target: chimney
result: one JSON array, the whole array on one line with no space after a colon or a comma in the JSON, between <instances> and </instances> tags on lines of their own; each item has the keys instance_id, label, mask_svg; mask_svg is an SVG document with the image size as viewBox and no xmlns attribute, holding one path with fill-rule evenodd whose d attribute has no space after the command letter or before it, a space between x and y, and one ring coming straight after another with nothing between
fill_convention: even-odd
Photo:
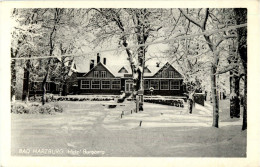
<instances>
[{"instance_id":1,"label":"chimney","mask_svg":"<svg viewBox=\"0 0 260 167\"><path fill-rule=\"evenodd\" d=\"M100 61L100 55L101 54L97 53L97 65Z\"/></svg>"},{"instance_id":2,"label":"chimney","mask_svg":"<svg viewBox=\"0 0 260 167\"><path fill-rule=\"evenodd\" d=\"M94 66L94 60L90 60L90 71Z\"/></svg>"},{"instance_id":3,"label":"chimney","mask_svg":"<svg viewBox=\"0 0 260 167\"><path fill-rule=\"evenodd\" d=\"M103 64L106 65L106 58L103 58Z\"/></svg>"},{"instance_id":4,"label":"chimney","mask_svg":"<svg viewBox=\"0 0 260 167\"><path fill-rule=\"evenodd\" d=\"M156 67L160 67L160 63L158 62L156 62Z\"/></svg>"}]
</instances>

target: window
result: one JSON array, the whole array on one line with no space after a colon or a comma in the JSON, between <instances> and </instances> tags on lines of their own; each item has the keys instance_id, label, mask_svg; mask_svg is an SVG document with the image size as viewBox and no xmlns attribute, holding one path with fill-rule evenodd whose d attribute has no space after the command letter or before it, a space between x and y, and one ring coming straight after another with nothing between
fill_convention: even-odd
<instances>
[{"instance_id":1,"label":"window","mask_svg":"<svg viewBox=\"0 0 260 167\"><path fill-rule=\"evenodd\" d=\"M106 71L101 71L101 78L106 78Z\"/></svg>"},{"instance_id":2,"label":"window","mask_svg":"<svg viewBox=\"0 0 260 167\"><path fill-rule=\"evenodd\" d=\"M38 91L42 91L42 83L40 82L35 82L36 89L34 90Z\"/></svg>"},{"instance_id":3,"label":"window","mask_svg":"<svg viewBox=\"0 0 260 167\"><path fill-rule=\"evenodd\" d=\"M125 80L125 92L132 92L133 90L133 80Z\"/></svg>"},{"instance_id":4,"label":"window","mask_svg":"<svg viewBox=\"0 0 260 167\"><path fill-rule=\"evenodd\" d=\"M180 83L177 79L177 81L174 80L170 82L170 89L173 90L180 90Z\"/></svg>"},{"instance_id":5,"label":"window","mask_svg":"<svg viewBox=\"0 0 260 167\"><path fill-rule=\"evenodd\" d=\"M33 91L34 87L33 89L35 83L32 82L30 85L30 91Z\"/></svg>"},{"instance_id":6,"label":"window","mask_svg":"<svg viewBox=\"0 0 260 167\"><path fill-rule=\"evenodd\" d=\"M174 71L169 71L169 78L174 78Z\"/></svg>"},{"instance_id":7,"label":"window","mask_svg":"<svg viewBox=\"0 0 260 167\"><path fill-rule=\"evenodd\" d=\"M112 80L111 83L111 89L121 89L121 84L120 80Z\"/></svg>"},{"instance_id":8,"label":"window","mask_svg":"<svg viewBox=\"0 0 260 167\"><path fill-rule=\"evenodd\" d=\"M100 80L92 80L91 87L93 89L100 89Z\"/></svg>"},{"instance_id":9,"label":"window","mask_svg":"<svg viewBox=\"0 0 260 167\"><path fill-rule=\"evenodd\" d=\"M164 90L169 90L169 81L167 80L161 80L161 86L160 84L161 88L159 89Z\"/></svg>"},{"instance_id":10,"label":"window","mask_svg":"<svg viewBox=\"0 0 260 167\"><path fill-rule=\"evenodd\" d=\"M58 84L56 84L56 91L60 91L60 85Z\"/></svg>"},{"instance_id":11,"label":"window","mask_svg":"<svg viewBox=\"0 0 260 167\"><path fill-rule=\"evenodd\" d=\"M110 89L110 80L102 80L101 83L101 89Z\"/></svg>"},{"instance_id":12,"label":"window","mask_svg":"<svg viewBox=\"0 0 260 167\"><path fill-rule=\"evenodd\" d=\"M163 71L162 72L162 78L167 78L168 76L167 75L167 71L165 70Z\"/></svg>"},{"instance_id":13,"label":"window","mask_svg":"<svg viewBox=\"0 0 260 167\"><path fill-rule=\"evenodd\" d=\"M144 88L145 90L149 90L149 80L144 80Z\"/></svg>"},{"instance_id":14,"label":"window","mask_svg":"<svg viewBox=\"0 0 260 167\"><path fill-rule=\"evenodd\" d=\"M94 71L94 78L98 78L99 76L99 71Z\"/></svg>"},{"instance_id":15,"label":"window","mask_svg":"<svg viewBox=\"0 0 260 167\"><path fill-rule=\"evenodd\" d=\"M90 89L90 81L88 80L81 80L81 89Z\"/></svg>"},{"instance_id":16,"label":"window","mask_svg":"<svg viewBox=\"0 0 260 167\"><path fill-rule=\"evenodd\" d=\"M35 91L42 91L42 82L35 82L31 84L30 87L30 91L34 91L35 88ZM50 91L50 83L48 82L46 82L46 91Z\"/></svg>"},{"instance_id":17,"label":"window","mask_svg":"<svg viewBox=\"0 0 260 167\"><path fill-rule=\"evenodd\" d=\"M153 87L154 89L155 90L159 90L159 80L151 80L150 83L150 87Z\"/></svg>"},{"instance_id":18,"label":"window","mask_svg":"<svg viewBox=\"0 0 260 167\"><path fill-rule=\"evenodd\" d=\"M46 83L46 91L50 91L50 83Z\"/></svg>"}]
</instances>

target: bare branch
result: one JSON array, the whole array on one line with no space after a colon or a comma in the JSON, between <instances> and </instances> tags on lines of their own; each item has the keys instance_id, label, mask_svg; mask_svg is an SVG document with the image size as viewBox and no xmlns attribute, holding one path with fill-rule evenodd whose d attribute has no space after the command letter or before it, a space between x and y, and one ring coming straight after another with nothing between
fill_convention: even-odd
<instances>
[{"instance_id":1,"label":"bare branch","mask_svg":"<svg viewBox=\"0 0 260 167\"><path fill-rule=\"evenodd\" d=\"M201 25L202 29L205 30L207 21L208 20L209 10L210 9L206 8L205 13L205 17Z\"/></svg>"},{"instance_id":2,"label":"bare branch","mask_svg":"<svg viewBox=\"0 0 260 167\"><path fill-rule=\"evenodd\" d=\"M239 66L235 65L232 65L234 66L230 65L223 70L216 72L216 74L222 74L230 71L237 68Z\"/></svg>"},{"instance_id":3,"label":"bare branch","mask_svg":"<svg viewBox=\"0 0 260 167\"><path fill-rule=\"evenodd\" d=\"M190 16L185 12L181 9L179 7L180 12L190 21L194 24L201 28L202 28L202 27L199 20L196 19L191 17L192 16Z\"/></svg>"},{"instance_id":4,"label":"bare branch","mask_svg":"<svg viewBox=\"0 0 260 167\"><path fill-rule=\"evenodd\" d=\"M223 37L216 43L216 47L217 47L226 39L233 38L237 38L237 36L235 35L228 35Z\"/></svg>"}]
</instances>

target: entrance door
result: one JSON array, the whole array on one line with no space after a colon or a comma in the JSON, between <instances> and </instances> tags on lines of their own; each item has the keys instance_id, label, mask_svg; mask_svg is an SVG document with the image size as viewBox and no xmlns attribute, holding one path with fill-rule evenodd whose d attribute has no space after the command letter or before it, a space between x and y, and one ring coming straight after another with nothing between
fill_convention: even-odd
<instances>
[{"instance_id":1,"label":"entrance door","mask_svg":"<svg viewBox=\"0 0 260 167\"><path fill-rule=\"evenodd\" d=\"M131 93L133 90L133 81L131 80L126 80L125 83L125 93Z\"/></svg>"}]
</instances>

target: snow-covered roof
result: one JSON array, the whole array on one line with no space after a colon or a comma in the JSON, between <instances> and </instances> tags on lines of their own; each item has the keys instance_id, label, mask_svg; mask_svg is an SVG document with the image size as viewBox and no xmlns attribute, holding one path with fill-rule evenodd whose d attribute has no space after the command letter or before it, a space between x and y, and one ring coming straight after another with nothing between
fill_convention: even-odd
<instances>
[{"instance_id":1,"label":"snow-covered roof","mask_svg":"<svg viewBox=\"0 0 260 167\"><path fill-rule=\"evenodd\" d=\"M130 65L128 61L121 61L119 62L115 60L109 60L105 61L107 62L106 64L102 63L102 58L101 60L98 64L100 63L101 64L116 77L124 77L125 74L132 74L132 71ZM156 62L152 61L147 61L145 65L144 72L144 77L152 77L161 69L168 63L169 64L168 62L161 62L158 68ZM79 73L86 73L90 72L90 61L95 58L91 57L93 58L88 57L90 58L79 59L75 59L76 68ZM123 67L126 71L124 73L122 69ZM95 61L95 66L97 65Z\"/></svg>"}]
</instances>

